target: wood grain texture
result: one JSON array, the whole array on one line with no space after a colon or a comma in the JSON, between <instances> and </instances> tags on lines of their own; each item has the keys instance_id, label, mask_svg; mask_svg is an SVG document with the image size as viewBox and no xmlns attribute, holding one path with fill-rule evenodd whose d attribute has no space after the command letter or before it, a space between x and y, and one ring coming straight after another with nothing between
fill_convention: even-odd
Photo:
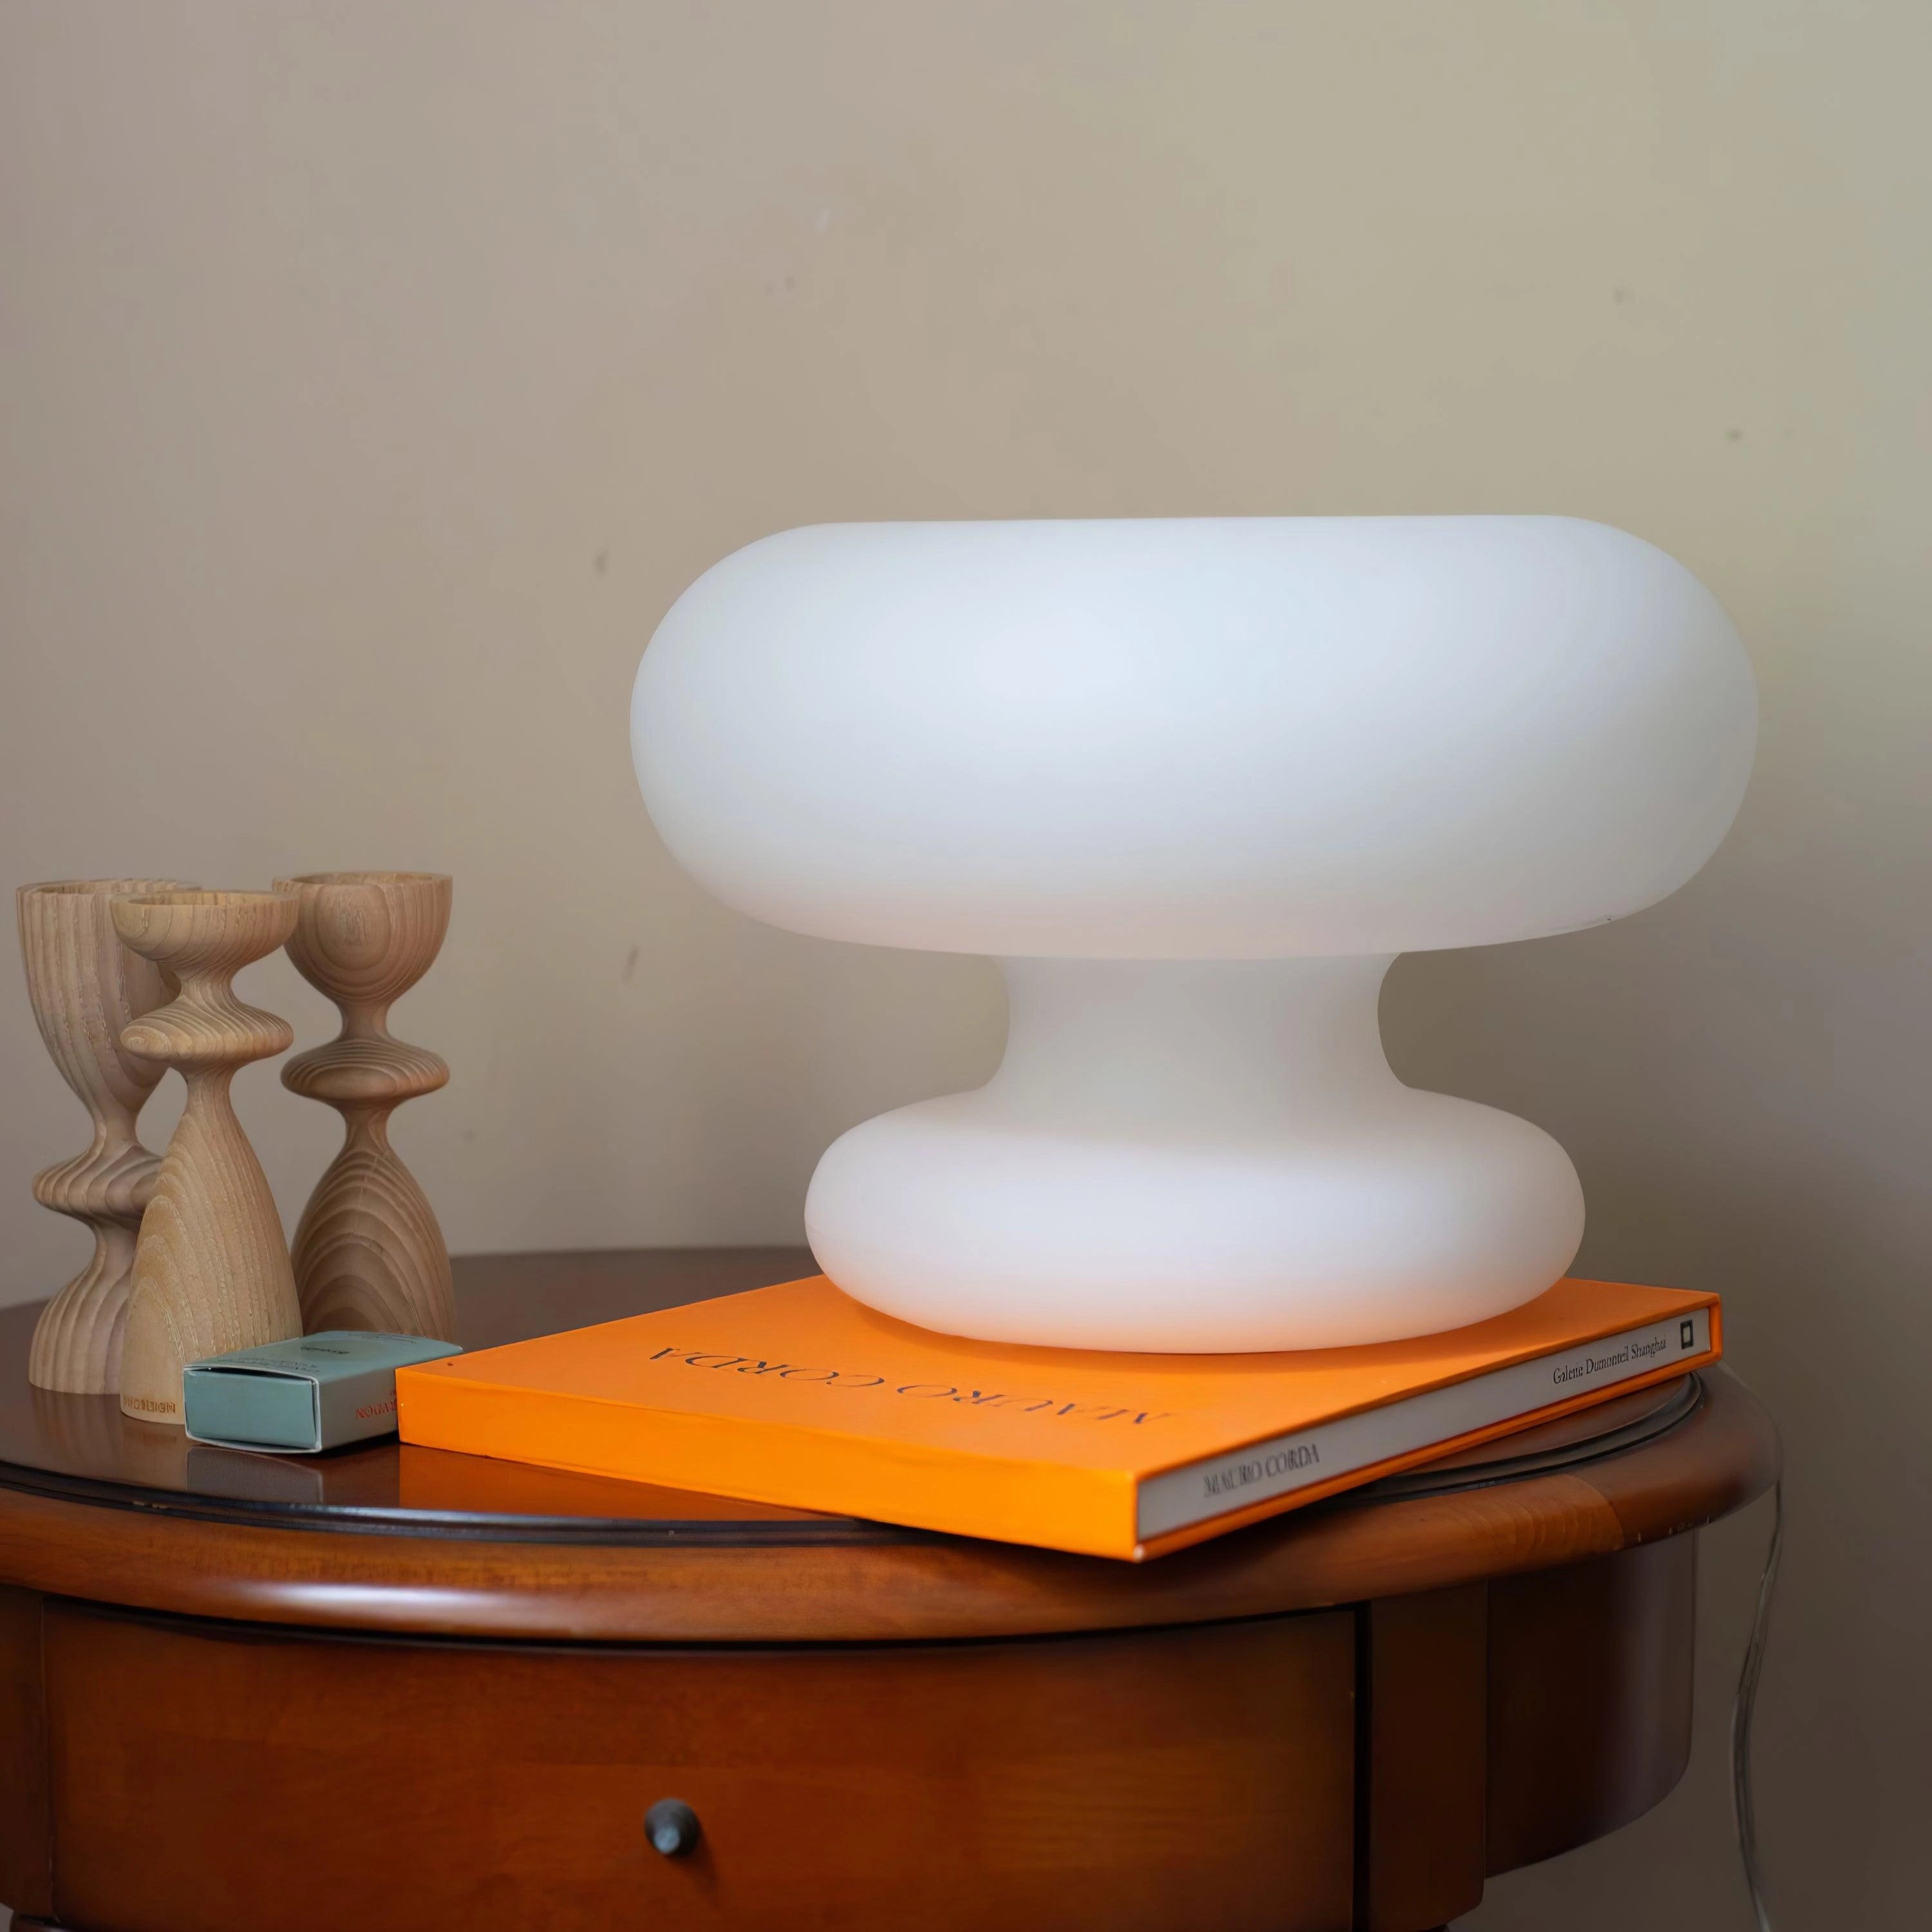
<instances>
[{"instance_id":1,"label":"wood grain texture","mask_svg":"<svg viewBox=\"0 0 1932 1932\"><path fill-rule=\"evenodd\" d=\"M303 975L338 1006L343 1024L337 1040L295 1057L282 1071L290 1090L335 1107L345 1122L345 1144L314 1192L297 1231L292 1258L305 1330L370 1329L457 1340L455 1305L447 1248L427 1197L388 1140L388 1117L403 1101L436 1090L448 1082L448 1066L436 1054L394 1039L387 1029L388 1010L434 961L448 929L452 880L443 874L369 872L309 874L277 880L275 889L296 895L300 910L286 950Z\"/></svg>"},{"instance_id":2,"label":"wood grain texture","mask_svg":"<svg viewBox=\"0 0 1932 1932\"><path fill-rule=\"evenodd\" d=\"M818 1517L388 1445L301 1463L229 1455L122 1418L114 1398L30 1390L20 1377L32 1316L0 1320L0 1798L22 1792L21 1823L0 1839L0 1877L38 1917L90 1932L248 1932L342 1924L476 1926L850 1927L1118 1924L1135 1932L1288 1927L1311 1932L1410 1932L1465 1905L1489 1870L1557 1852L1625 1822L1667 1791L1683 1763L1694 1636L1691 1529L1759 1492L1774 1467L1770 1427L1752 1396L1720 1371L1606 1406L1591 1434L1574 1418L1408 1476L1138 1567ZM796 1276L802 1258L779 1250L466 1258L454 1270L466 1338L490 1342ZM689 1858L662 1859L643 1843L643 1814L666 1796L695 1805L706 1836Z\"/></svg>"},{"instance_id":3,"label":"wood grain texture","mask_svg":"<svg viewBox=\"0 0 1932 1932\"><path fill-rule=\"evenodd\" d=\"M1480 1582L1370 1601L1358 1615L1360 1814L1355 1932L1430 1932L1478 1904L1485 1880L1486 1787L1486 1585Z\"/></svg>"},{"instance_id":4,"label":"wood grain texture","mask_svg":"<svg viewBox=\"0 0 1932 1932\"><path fill-rule=\"evenodd\" d=\"M1488 1870L1493 1874L1539 1861L1624 1826L1661 1801L1682 1778L1690 1751L1696 1604L1694 1538L1684 1536L1644 1544L1592 1562L1494 1582L1490 1587L1488 1676Z\"/></svg>"},{"instance_id":5,"label":"wood grain texture","mask_svg":"<svg viewBox=\"0 0 1932 1932\"><path fill-rule=\"evenodd\" d=\"M506 1640L745 1642L906 1640L1029 1635L1226 1619L1342 1604L1553 1568L1679 1534L1726 1512L1768 1486L1773 1455L1768 1422L1749 1393L1720 1376L1702 1408L1665 1437L1572 1472L1500 1483L1445 1496L1299 1512L1142 1566L938 1536L855 1545L787 1543L785 1524L753 1525L740 1545L493 1540L474 1534L332 1534L313 1528L255 1528L145 1508L104 1508L0 1485L0 1582L205 1618ZM1611 1470L1620 1475L1621 1510L1612 1510L1598 1486Z\"/></svg>"},{"instance_id":6,"label":"wood grain texture","mask_svg":"<svg viewBox=\"0 0 1932 1932\"><path fill-rule=\"evenodd\" d=\"M992 1927L1109 1928L1120 1932L1344 1932L1351 1921L1352 1618L1346 1613L1038 1642L760 1650L529 1650L448 1644L332 1643L143 1622L62 1604L48 1607L47 1696L54 1735L58 1917L89 1932L406 1932L639 1927L758 1932L986 1932ZM695 1855L666 1859L645 1844L644 1814L668 1796L694 1808L704 1834Z\"/></svg>"},{"instance_id":7,"label":"wood grain texture","mask_svg":"<svg viewBox=\"0 0 1932 1932\"><path fill-rule=\"evenodd\" d=\"M1414 1932L1473 1902L1488 1870L1555 1855L1622 1825L1666 1793L1683 1766L1694 1636L1688 1535L1491 1585L1372 1600L1350 1610L1014 1642L752 1647L478 1644L200 1622L0 1594L0 1897L89 1932L259 1932L263 1899L290 1932L338 1924L344 1895L364 1925L700 1926L1102 1924L1178 1932L1212 1925ZM670 1796L695 1806L706 1836L695 1858L663 1862L639 1842L644 1811Z\"/></svg>"},{"instance_id":8,"label":"wood grain texture","mask_svg":"<svg viewBox=\"0 0 1932 1932\"><path fill-rule=\"evenodd\" d=\"M288 1338L301 1332L300 1312L278 1214L266 1178L231 1106L230 1085L239 1066L286 1049L293 1036L286 1021L239 1001L232 989L236 971L286 942L298 910L292 895L254 892L176 892L118 898L111 903L115 928L125 946L178 977L178 997L124 1030L124 1046L183 1072L188 1094L140 1228L123 1349L120 1401L124 1413L146 1420L181 1425L182 1365L190 1360Z\"/></svg>"},{"instance_id":9,"label":"wood grain texture","mask_svg":"<svg viewBox=\"0 0 1932 1932\"><path fill-rule=\"evenodd\" d=\"M111 1393L118 1389L123 1333L132 1280L136 1230L158 1176L160 1158L140 1144L136 1118L166 1069L130 1052L121 1042L122 1030L173 995L174 983L158 965L128 951L116 934L109 904L118 894L177 888L179 881L109 879L49 882L19 887L16 903L28 992L39 1030L63 1077L88 1110L94 1130L86 1150L39 1174L33 1185L37 1202L87 1224L94 1238L92 1259L48 1304L35 1333L28 1376L35 1387L80 1394Z\"/></svg>"},{"instance_id":10,"label":"wood grain texture","mask_svg":"<svg viewBox=\"0 0 1932 1932\"><path fill-rule=\"evenodd\" d=\"M49 1742L44 1702L42 1599L34 1593L0 1588L0 1900L20 1911L50 1912L52 1906L53 1844L49 1774Z\"/></svg>"}]
</instances>

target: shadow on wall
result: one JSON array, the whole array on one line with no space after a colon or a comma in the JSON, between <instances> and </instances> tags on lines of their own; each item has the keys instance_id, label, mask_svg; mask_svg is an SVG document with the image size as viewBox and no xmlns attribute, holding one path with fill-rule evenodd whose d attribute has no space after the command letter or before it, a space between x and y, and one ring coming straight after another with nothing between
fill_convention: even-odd
<instances>
[{"instance_id":1,"label":"shadow on wall","mask_svg":"<svg viewBox=\"0 0 1932 1932\"><path fill-rule=\"evenodd\" d=\"M1582 1177L1589 1218L1577 1273L1721 1292L1729 1362L1770 1407L1785 1438L1790 1536L1767 1663L1756 1751L1760 1827L1775 1922L1906 1924L1921 1909L1904 1895L1913 1827L1896 1801L1900 1768L1918 1763L1932 1672L1912 1625L1932 1594L1932 1552L1897 1526L1923 1518L1931 1451L1919 1369L1932 1346L1932 1311L1918 1288L1932 1239L1932 1205L1915 1163L1932 1141L1932 1099L1905 1071L1932 1060L1932 1002L1917 974L1850 956L1864 938L1854 919L1810 921L1754 867L1748 838L1678 896L1618 926L1513 947L1407 956L1392 971L1382 1006L1391 1063L1404 1080L1499 1106L1542 1125L1570 1152ZM1768 1528L1762 1510L1705 1535L1697 1756L1684 1786L1640 1832L1652 1844L1675 1844L1668 1867L1711 1888L1716 1923L1748 1923L1722 1865L1696 1839L1730 1842L1723 1730ZM1562 1900L1577 1932L1598 1932L1587 1888L1510 1880L1476 1922L1488 1932L1545 1922L1510 1916L1508 1900ZM1620 1878L1605 1899L1624 1911L1632 1898ZM1659 1900L1675 1924L1684 1902Z\"/></svg>"}]
</instances>

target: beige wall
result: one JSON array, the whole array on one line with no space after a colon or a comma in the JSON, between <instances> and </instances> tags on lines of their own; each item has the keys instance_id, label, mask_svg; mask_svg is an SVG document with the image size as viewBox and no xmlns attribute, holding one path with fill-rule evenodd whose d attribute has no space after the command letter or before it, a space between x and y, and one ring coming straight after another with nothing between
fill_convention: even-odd
<instances>
[{"instance_id":1,"label":"beige wall","mask_svg":"<svg viewBox=\"0 0 1932 1932\"><path fill-rule=\"evenodd\" d=\"M982 964L844 949L760 929L710 904L672 868L642 815L627 764L625 701L638 651L672 596L721 554L780 526L846 517L1557 510L1621 524L1669 548L1714 586L1750 643L1766 699L1761 765L1738 830L1706 874L1665 906L1607 932L1398 966L1385 1001L1390 1044L1406 1076L1512 1106L1559 1135L1589 1190L1588 1268L1724 1289L1740 1366L1785 1419L1795 1466L1790 1582L1767 1683L1762 1810L1781 1924L1854 1928L1917 1922L1926 1769L1929 963L1927 347L1932 338L1926 8L1770 0L910 4L14 0L0 14L0 793L9 879L158 871L244 884L287 868L446 867L458 883L445 960L400 1016L456 1072L399 1130L458 1249L790 1238L810 1164L835 1131L884 1106L974 1078L998 1052L998 994ZM1703 1731L1685 1790L1630 1834L1494 1888L1476 1928L1743 1927L1723 1806L1722 1706L1764 1528L1762 1510L1708 1539ZM84 1245L26 1196L30 1172L76 1148L78 1113L44 1058L10 966L0 988L0 1298L46 1292ZM332 1144L330 1119L255 1069L239 1099L289 1214ZM322 1006L274 962L242 984L317 1038Z\"/></svg>"}]
</instances>

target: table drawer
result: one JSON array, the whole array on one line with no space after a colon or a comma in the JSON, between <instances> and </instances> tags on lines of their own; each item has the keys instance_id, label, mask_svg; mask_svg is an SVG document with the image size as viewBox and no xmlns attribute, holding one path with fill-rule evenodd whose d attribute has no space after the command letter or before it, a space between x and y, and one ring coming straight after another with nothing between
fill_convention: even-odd
<instances>
[{"instance_id":1,"label":"table drawer","mask_svg":"<svg viewBox=\"0 0 1932 1932\"><path fill-rule=\"evenodd\" d=\"M761 1650L528 1647L340 1638L49 1605L45 1646L59 1916L85 1932L532 1932L532 1928L961 1928L1106 1925L1113 1932L1342 1932L1350 1922L1352 1861L1354 1621L1345 1612L1052 1640ZM694 1852L666 1858L646 1843L644 1812L666 1797L690 1804L703 1829Z\"/></svg>"}]
</instances>

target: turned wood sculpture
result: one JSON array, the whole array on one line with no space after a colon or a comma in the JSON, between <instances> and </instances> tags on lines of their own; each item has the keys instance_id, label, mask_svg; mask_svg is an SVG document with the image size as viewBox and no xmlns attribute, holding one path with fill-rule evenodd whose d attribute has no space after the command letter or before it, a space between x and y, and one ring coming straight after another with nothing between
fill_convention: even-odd
<instances>
[{"instance_id":1,"label":"turned wood sculpture","mask_svg":"<svg viewBox=\"0 0 1932 1932\"><path fill-rule=\"evenodd\" d=\"M141 1214L152 1192L161 1161L136 1138L136 1118L166 1069L129 1052L119 1038L125 1026L172 997L174 983L157 965L126 950L116 934L108 905L116 895L178 887L179 881L123 879L65 880L22 886L16 896L29 1000L43 1037L62 1075L92 1115L94 1132L88 1149L38 1175L32 1191L41 1204L86 1222L94 1236L92 1258L50 1302L34 1330L28 1377L36 1388L96 1395L117 1390L125 1314Z\"/></svg>"},{"instance_id":2,"label":"turned wood sculpture","mask_svg":"<svg viewBox=\"0 0 1932 1932\"><path fill-rule=\"evenodd\" d=\"M180 1425L182 1365L197 1358L286 1339L302 1332L301 1316L278 1213L264 1174L233 1111L229 1089L240 1066L286 1050L293 1036L286 1021L239 1001L232 988L236 971L284 944L295 926L298 902L290 893L182 891L116 898L110 908L115 928L126 946L179 979L178 998L124 1029L123 1046L182 1072L188 1096L140 1227L122 1355L120 1406L130 1416Z\"/></svg>"},{"instance_id":3,"label":"turned wood sculpture","mask_svg":"<svg viewBox=\"0 0 1932 1932\"><path fill-rule=\"evenodd\" d=\"M334 1106L344 1118L345 1144L313 1193L293 1246L296 1276L306 1329L370 1329L457 1340L450 1262L428 1199L388 1141L388 1117L403 1101L440 1089L449 1078L446 1064L435 1054L394 1039L386 1027L389 1006L421 977L436 956L448 928L452 884L447 874L364 872L315 874L278 880L276 888L296 894L301 911L287 950L302 974L338 1006L343 1020L338 1038L292 1059L281 1076L290 1090Z\"/></svg>"}]
</instances>

